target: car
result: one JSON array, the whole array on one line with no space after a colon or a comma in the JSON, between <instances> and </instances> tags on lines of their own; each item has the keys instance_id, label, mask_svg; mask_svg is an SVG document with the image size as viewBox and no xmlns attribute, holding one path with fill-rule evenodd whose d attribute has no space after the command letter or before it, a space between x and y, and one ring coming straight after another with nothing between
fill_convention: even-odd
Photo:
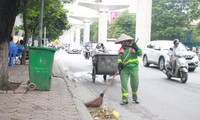
<instances>
[{"instance_id":1,"label":"car","mask_svg":"<svg viewBox=\"0 0 200 120\"><path fill-rule=\"evenodd\" d=\"M70 54L81 54L82 50L82 47L79 45L70 45L68 48L67 52Z\"/></svg>"},{"instance_id":2,"label":"car","mask_svg":"<svg viewBox=\"0 0 200 120\"><path fill-rule=\"evenodd\" d=\"M173 41L171 40L154 40L156 41L151 41L149 42L144 50L143 59L142 57L143 63L143 64L145 67L149 67L150 64L158 65L159 69L161 70L165 69L165 61L169 60L169 56L168 54L170 47L174 46L173 45ZM179 45L180 51L181 49L181 54L185 57L188 64L188 70L190 71L194 71L198 65L198 59L197 54L189 50L187 50L186 46L182 43L180 41Z\"/></svg>"}]
</instances>

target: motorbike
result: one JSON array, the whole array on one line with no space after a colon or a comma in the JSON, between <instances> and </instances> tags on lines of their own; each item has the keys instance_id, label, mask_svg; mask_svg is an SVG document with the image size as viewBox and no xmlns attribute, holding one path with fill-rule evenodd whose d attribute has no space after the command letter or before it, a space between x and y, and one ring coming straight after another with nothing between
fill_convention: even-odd
<instances>
[{"instance_id":1,"label":"motorbike","mask_svg":"<svg viewBox=\"0 0 200 120\"><path fill-rule=\"evenodd\" d=\"M170 79L172 78L170 77L180 78L180 79L182 83L186 83L188 79L188 65L185 58L181 55L177 55L179 56L176 56L176 61L175 70L176 71L172 72L172 65L170 61L168 60L165 65L165 72L164 72L169 80Z\"/></svg>"}]
</instances>

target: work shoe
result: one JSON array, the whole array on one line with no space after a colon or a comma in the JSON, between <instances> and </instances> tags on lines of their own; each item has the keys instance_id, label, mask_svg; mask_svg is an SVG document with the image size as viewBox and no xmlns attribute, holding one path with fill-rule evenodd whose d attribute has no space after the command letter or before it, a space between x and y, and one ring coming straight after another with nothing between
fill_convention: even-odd
<instances>
[{"instance_id":1,"label":"work shoe","mask_svg":"<svg viewBox=\"0 0 200 120\"><path fill-rule=\"evenodd\" d=\"M141 103L140 102L136 100L132 100L137 104Z\"/></svg>"},{"instance_id":2,"label":"work shoe","mask_svg":"<svg viewBox=\"0 0 200 120\"><path fill-rule=\"evenodd\" d=\"M127 101L123 101L119 104L121 105L125 105L129 103Z\"/></svg>"}]
</instances>

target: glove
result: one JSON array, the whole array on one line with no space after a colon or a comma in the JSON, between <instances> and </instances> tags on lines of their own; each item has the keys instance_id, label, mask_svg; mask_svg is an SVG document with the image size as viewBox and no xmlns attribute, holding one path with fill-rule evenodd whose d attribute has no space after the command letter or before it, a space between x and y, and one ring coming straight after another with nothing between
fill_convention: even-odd
<instances>
[{"instance_id":1,"label":"glove","mask_svg":"<svg viewBox=\"0 0 200 120\"><path fill-rule=\"evenodd\" d=\"M131 48L132 48L136 51L139 49L135 42L133 42L131 46Z\"/></svg>"},{"instance_id":2,"label":"glove","mask_svg":"<svg viewBox=\"0 0 200 120\"><path fill-rule=\"evenodd\" d=\"M129 52L135 53L135 48L134 50L131 46L129 49Z\"/></svg>"},{"instance_id":3,"label":"glove","mask_svg":"<svg viewBox=\"0 0 200 120\"><path fill-rule=\"evenodd\" d=\"M123 63L119 63L118 66L119 71L120 71L124 68L124 64Z\"/></svg>"}]
</instances>

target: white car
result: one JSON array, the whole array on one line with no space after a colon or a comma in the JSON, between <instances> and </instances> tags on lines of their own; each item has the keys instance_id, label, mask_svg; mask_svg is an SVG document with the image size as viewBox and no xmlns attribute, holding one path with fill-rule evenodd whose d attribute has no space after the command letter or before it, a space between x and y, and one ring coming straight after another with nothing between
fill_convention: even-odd
<instances>
[{"instance_id":1,"label":"white car","mask_svg":"<svg viewBox=\"0 0 200 120\"><path fill-rule=\"evenodd\" d=\"M82 50L82 47L79 45L70 45L68 48L67 52L70 54L81 54Z\"/></svg>"},{"instance_id":2,"label":"white car","mask_svg":"<svg viewBox=\"0 0 200 120\"><path fill-rule=\"evenodd\" d=\"M144 51L143 58L143 64L146 68L147 67L151 64L153 64L158 65L159 69L161 70L165 69L165 61L169 60L169 56L168 54L170 47L173 47L173 41L169 40L156 40L154 41L150 41L147 45ZM194 71L198 65L198 58L196 54L197 53L191 52L193 51L188 51L185 45L180 42L179 45L180 51L181 49L181 54L185 57L189 67L189 71Z\"/></svg>"}]
</instances>

